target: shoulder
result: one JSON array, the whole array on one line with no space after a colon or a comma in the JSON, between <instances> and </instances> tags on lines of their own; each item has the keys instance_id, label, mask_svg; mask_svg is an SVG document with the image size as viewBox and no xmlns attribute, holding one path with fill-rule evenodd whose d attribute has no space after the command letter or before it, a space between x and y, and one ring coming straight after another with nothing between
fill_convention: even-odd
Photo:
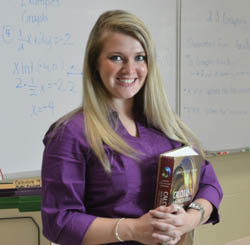
<instances>
[{"instance_id":1,"label":"shoulder","mask_svg":"<svg viewBox=\"0 0 250 245\"><path fill-rule=\"evenodd\" d=\"M66 127L67 129L72 131L73 132L80 133L78 132L83 132L84 128L84 116L82 112L79 112L75 114L63 122L62 127Z\"/></svg>"},{"instance_id":2,"label":"shoulder","mask_svg":"<svg viewBox=\"0 0 250 245\"><path fill-rule=\"evenodd\" d=\"M45 145L52 141L54 142L68 144L74 144L78 143L83 144L87 144L85 137L84 130L84 116L82 112L79 112L75 114L66 119L56 121L56 122L52 124L45 135L44 139L43 141Z\"/></svg>"}]
</instances>

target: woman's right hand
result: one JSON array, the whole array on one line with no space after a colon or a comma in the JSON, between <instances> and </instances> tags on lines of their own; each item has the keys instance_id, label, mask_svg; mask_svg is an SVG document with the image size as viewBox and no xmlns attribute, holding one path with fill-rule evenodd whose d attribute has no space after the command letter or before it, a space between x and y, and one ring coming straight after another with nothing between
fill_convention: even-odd
<instances>
[{"instance_id":1,"label":"woman's right hand","mask_svg":"<svg viewBox=\"0 0 250 245\"><path fill-rule=\"evenodd\" d=\"M137 241L144 244L157 245L167 241L171 241L176 240L177 242L180 238L176 232L174 232L176 228L175 226L170 224L164 223L164 231L154 228L155 227L154 223L159 223L159 218L154 217L150 212L149 212L138 218L134 219L125 219L119 226L119 234L122 238L124 235L124 240L132 240ZM130 237L125 237L126 235L124 234L126 234Z\"/></svg>"}]
</instances>

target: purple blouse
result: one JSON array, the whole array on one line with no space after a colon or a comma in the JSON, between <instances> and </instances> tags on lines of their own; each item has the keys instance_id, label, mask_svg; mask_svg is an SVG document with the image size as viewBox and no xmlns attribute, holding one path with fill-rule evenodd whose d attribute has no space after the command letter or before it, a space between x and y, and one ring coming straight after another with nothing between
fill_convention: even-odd
<instances>
[{"instance_id":1,"label":"purple blouse","mask_svg":"<svg viewBox=\"0 0 250 245\"><path fill-rule=\"evenodd\" d=\"M87 230L90 225L96 217L124 217L135 218L144 214L153 208L158 158L160 153L176 148L180 147L181 143L173 141L166 137L159 131L153 128L147 127L145 123L141 120L136 121L139 134L139 137L134 137L129 134L120 122L117 132L127 143L141 153L139 156L139 161L120 154L111 150L109 147L105 146L105 150L111 165L112 173L110 176L106 174L102 166L89 146L83 134L83 127L84 119L81 113L75 115L65 124L57 129L55 134L52 126L47 133L44 139L45 148L43 157L42 174L42 210L43 233L49 240L62 245L80 245ZM223 195L222 190L210 162L205 161L202 167L201 174L200 187L196 198L204 198L210 201L214 206L214 211L209 221L215 223L219 222L218 208ZM125 244L140 244L140 243L132 241L122 243Z\"/></svg>"}]
</instances>

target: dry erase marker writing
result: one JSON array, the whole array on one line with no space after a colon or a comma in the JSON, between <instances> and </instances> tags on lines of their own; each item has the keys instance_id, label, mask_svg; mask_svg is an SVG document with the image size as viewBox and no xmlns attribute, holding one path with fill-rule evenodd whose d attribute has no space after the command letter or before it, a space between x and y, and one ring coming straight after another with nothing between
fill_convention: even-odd
<instances>
[{"instance_id":1,"label":"dry erase marker writing","mask_svg":"<svg viewBox=\"0 0 250 245\"><path fill-rule=\"evenodd\" d=\"M250 148L245 148L240 151L244 152L250 152Z\"/></svg>"},{"instance_id":2,"label":"dry erase marker writing","mask_svg":"<svg viewBox=\"0 0 250 245\"><path fill-rule=\"evenodd\" d=\"M226 155L230 153L228 151L224 151L222 152L217 152L217 155Z\"/></svg>"}]
</instances>

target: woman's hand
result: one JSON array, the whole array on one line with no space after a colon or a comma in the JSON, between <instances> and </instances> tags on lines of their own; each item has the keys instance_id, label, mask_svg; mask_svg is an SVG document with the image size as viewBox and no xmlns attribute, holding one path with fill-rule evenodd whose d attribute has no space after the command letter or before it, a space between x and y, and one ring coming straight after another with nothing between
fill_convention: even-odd
<instances>
[{"instance_id":1,"label":"woman's hand","mask_svg":"<svg viewBox=\"0 0 250 245\"><path fill-rule=\"evenodd\" d=\"M83 240L83 244L99 244L117 242L118 240L116 233L117 232L120 238L125 241L137 241L144 244L157 245L165 244L172 245L176 244L181 239L182 235L192 230L199 225L201 217L200 211L193 209L189 209L186 211L182 208L176 205L171 205L167 207L162 206L152 210L138 218L126 218L117 224L120 219L97 217L91 224ZM203 223L207 221L212 213L213 207L211 203L204 199L196 199L195 202L199 202L205 209L205 213Z\"/></svg>"},{"instance_id":2,"label":"woman's hand","mask_svg":"<svg viewBox=\"0 0 250 245\"><path fill-rule=\"evenodd\" d=\"M144 244L157 245L158 245L166 241L171 241L175 240L178 241L180 237L179 235L177 239L176 238L175 232L177 228L177 227L171 224L165 223L164 224L164 219L159 218L159 216L167 214L157 209L154 209L139 218L135 219L126 219L123 223L127 222L128 227L124 229L128 229L132 232L130 232L131 236L131 240L134 240ZM164 227L163 229L161 228ZM162 229L163 231L160 230Z\"/></svg>"},{"instance_id":3,"label":"woman's hand","mask_svg":"<svg viewBox=\"0 0 250 245\"><path fill-rule=\"evenodd\" d=\"M157 220L154 220L153 225L155 232L152 236L159 239L164 236L169 237L168 242L167 244L172 245L176 244L181 238L182 235L194 229L199 223L199 213L189 213L184 210L184 209L177 205L174 204L167 207L163 206L162 206L150 211L150 214Z\"/></svg>"}]
</instances>

